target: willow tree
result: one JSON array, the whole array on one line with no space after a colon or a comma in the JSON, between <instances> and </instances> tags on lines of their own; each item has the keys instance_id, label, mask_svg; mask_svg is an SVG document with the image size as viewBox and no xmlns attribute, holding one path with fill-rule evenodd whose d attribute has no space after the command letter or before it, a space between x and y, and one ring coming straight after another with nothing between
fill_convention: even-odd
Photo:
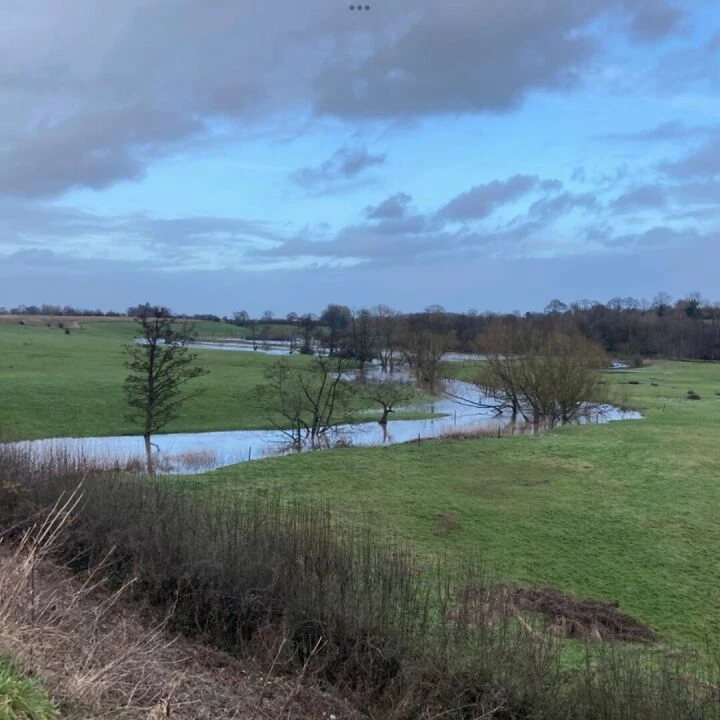
<instances>
[{"instance_id":1,"label":"willow tree","mask_svg":"<svg viewBox=\"0 0 720 720\"><path fill-rule=\"evenodd\" d=\"M152 476L155 472L152 451L152 435L158 433L176 416L181 405L191 397L185 386L191 380L208 372L197 365L197 354L190 352L189 344L194 337L192 327L184 323L180 324L167 308L146 305L136 319L140 333L139 341L124 348L127 358L125 365L130 372L125 380L124 389L127 402L130 407L128 419L141 427L145 446L148 473Z\"/></svg>"},{"instance_id":2,"label":"willow tree","mask_svg":"<svg viewBox=\"0 0 720 720\"><path fill-rule=\"evenodd\" d=\"M511 409L513 420L518 414L538 425L542 422L552 425L571 422L602 400L601 383L602 372L608 363L608 358L598 345L576 331L570 333L553 329L545 332L538 332L531 329L498 327L487 333L481 340L479 346L486 357L486 365L474 381L485 394L497 402L497 410Z\"/></svg>"}]
</instances>

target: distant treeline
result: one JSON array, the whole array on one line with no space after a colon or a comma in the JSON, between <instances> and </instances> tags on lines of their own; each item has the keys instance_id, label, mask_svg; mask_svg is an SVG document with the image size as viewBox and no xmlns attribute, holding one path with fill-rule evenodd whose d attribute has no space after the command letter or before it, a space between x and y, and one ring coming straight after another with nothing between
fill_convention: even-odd
<instances>
[{"instance_id":1,"label":"distant treeline","mask_svg":"<svg viewBox=\"0 0 720 720\"><path fill-rule=\"evenodd\" d=\"M607 353L615 355L705 360L720 360L720 303L711 303L695 292L674 302L667 293L659 293L652 301L616 297L605 303L585 300L568 304L553 299L542 312L511 313L505 314L471 311L463 313L449 312L439 305L431 305L422 312L400 313L384 305L356 309L330 303L320 315L292 312L281 318L266 310L259 318L253 318L244 310L223 317L213 314L176 315L181 319L229 323L250 328L253 338L258 324L266 325L262 335L272 339L273 333L268 326L284 325L286 331L277 335L287 338L288 325L297 327L297 336L303 339L306 350L321 344L330 351L367 360L380 357L394 347L401 349L409 337L441 338L443 349L464 352L477 351L482 345L482 339L502 327L517 332L544 332L552 328L570 333L578 331L601 346ZM26 305L0 309L0 314L66 316L136 317L157 307L146 303L130 307L124 312L77 308L67 305Z\"/></svg>"}]
</instances>

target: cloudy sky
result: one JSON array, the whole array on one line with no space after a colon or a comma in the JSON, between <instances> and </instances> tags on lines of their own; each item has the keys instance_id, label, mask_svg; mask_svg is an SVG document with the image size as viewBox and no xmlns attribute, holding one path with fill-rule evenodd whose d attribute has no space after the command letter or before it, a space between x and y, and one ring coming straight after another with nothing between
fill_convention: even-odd
<instances>
[{"instance_id":1,"label":"cloudy sky","mask_svg":"<svg viewBox=\"0 0 720 720\"><path fill-rule=\"evenodd\" d=\"M384 303L405 311L438 303L452 310L540 309L551 298L607 300L618 295L650 298L662 290L677 298L694 291L720 301L720 4L715 0L367 0L371 10L349 10L350 0L155 0L4 0L0 40L0 305L53 303L119 309L148 299L182 312L317 312L331 301L356 306Z\"/></svg>"}]
</instances>

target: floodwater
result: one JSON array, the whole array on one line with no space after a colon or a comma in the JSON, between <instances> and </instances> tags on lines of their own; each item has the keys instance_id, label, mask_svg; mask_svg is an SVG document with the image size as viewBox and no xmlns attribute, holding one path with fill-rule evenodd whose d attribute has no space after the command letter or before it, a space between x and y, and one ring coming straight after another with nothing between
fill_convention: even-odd
<instances>
[{"instance_id":1,"label":"floodwater","mask_svg":"<svg viewBox=\"0 0 720 720\"><path fill-rule=\"evenodd\" d=\"M211 350L215 349L220 350L239 351L243 352L250 351L256 351L263 354L278 356L287 355L297 351L293 349L289 341L261 341L243 340L216 341L201 341L190 343L190 347L197 349ZM296 348L301 347L301 341L297 341Z\"/></svg>"},{"instance_id":2,"label":"floodwater","mask_svg":"<svg viewBox=\"0 0 720 720\"><path fill-rule=\"evenodd\" d=\"M376 420L338 427L329 439L329 445L377 446L441 437L448 434L482 430L490 432L507 428L512 419L506 414L499 414L490 407L479 409L468 404L481 400L491 406L489 398L480 398L477 387L461 381L446 381L446 394L433 402L411 408L413 412L443 414L433 419L390 421L384 429ZM288 437L280 430L245 430L217 432L164 434L152 437L157 449L157 472L170 474L203 472L232 464L288 453ZM57 438L21 442L16 445L41 452L60 451L105 464L141 468L144 456L143 438L136 436L115 436L87 438ZM622 411L609 405L591 410L580 421L587 423L634 419L642 419L639 413Z\"/></svg>"}]
</instances>

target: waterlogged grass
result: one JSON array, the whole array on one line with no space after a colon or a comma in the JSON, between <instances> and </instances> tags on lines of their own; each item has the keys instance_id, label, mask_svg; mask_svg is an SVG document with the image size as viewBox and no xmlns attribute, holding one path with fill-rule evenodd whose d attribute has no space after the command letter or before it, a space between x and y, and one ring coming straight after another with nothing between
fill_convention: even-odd
<instances>
[{"instance_id":1,"label":"waterlogged grass","mask_svg":"<svg viewBox=\"0 0 720 720\"><path fill-rule=\"evenodd\" d=\"M31 678L24 677L20 671L6 658L0 657L0 720L59 720L60 715L54 703L49 700L38 682Z\"/></svg>"},{"instance_id":2,"label":"waterlogged grass","mask_svg":"<svg viewBox=\"0 0 720 720\"><path fill-rule=\"evenodd\" d=\"M649 624L668 641L699 644L720 637L720 521L720 365L661 362L637 371L606 375L615 398L645 413L645 420L562 428L534 437L520 436L459 441L437 440L400 446L338 449L235 466L179 481L204 497L279 489L287 496L328 503L343 522L367 523L408 543L423 557L478 555L496 574L526 585L553 585L571 594L617 601L622 610ZM689 390L699 395L701 400L687 400Z\"/></svg>"},{"instance_id":3,"label":"waterlogged grass","mask_svg":"<svg viewBox=\"0 0 720 720\"><path fill-rule=\"evenodd\" d=\"M66 335L65 329L38 324L21 326L17 322L0 324L0 436L9 439L31 439L47 437L78 437L135 434L139 430L126 419L127 408L123 394L123 383L127 373L124 363L123 345L133 342L137 329L136 323L126 320L82 321ZM264 373L279 358L261 353L216 350L197 350L200 365L209 370L209 374L194 381L187 388L198 392L181 410L177 418L166 427L165 432L195 432L273 427L251 399L254 388L265 380ZM235 337L244 329L225 323L197 322L197 333L208 337ZM296 367L306 367L311 361L309 357L294 355L287 359ZM408 419L418 415L396 413L392 419ZM419 395L418 402L426 399Z\"/></svg>"}]
</instances>

